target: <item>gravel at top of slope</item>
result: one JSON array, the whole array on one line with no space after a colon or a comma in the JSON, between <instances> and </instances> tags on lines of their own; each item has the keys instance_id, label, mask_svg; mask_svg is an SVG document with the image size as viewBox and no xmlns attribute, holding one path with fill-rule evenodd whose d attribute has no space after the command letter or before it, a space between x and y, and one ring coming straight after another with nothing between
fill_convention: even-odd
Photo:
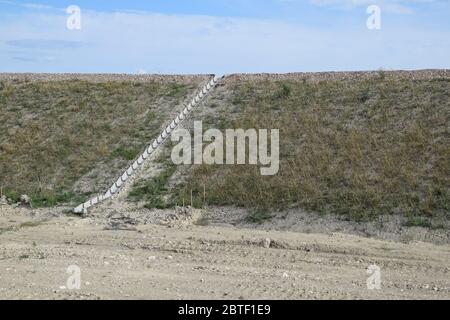
<instances>
[{"instance_id":1,"label":"gravel at top of slope","mask_svg":"<svg viewBox=\"0 0 450 320\"><path fill-rule=\"evenodd\" d=\"M233 74L226 78L224 82L229 81L238 82L244 80L266 80L270 81L289 80L295 80L322 81L345 80L361 80L375 78L382 76L401 78L406 78L416 80L429 80L441 77L444 78L450 78L450 69L429 69L427 70L413 70L409 71L405 70L391 71L392 70L387 71L383 70L373 71L329 72L303 72L281 73L268 73L246 74Z\"/></svg>"},{"instance_id":2,"label":"gravel at top of slope","mask_svg":"<svg viewBox=\"0 0 450 320\"><path fill-rule=\"evenodd\" d=\"M281 80L299 80L303 79L313 81L336 80L355 80L368 79L381 76L392 76L401 78L420 79L433 79L437 77L450 78L450 69L426 69L424 70L389 70L367 71L352 71L346 72L342 71L318 72L302 72L280 73L239 73L227 75L225 82L238 82L242 80L270 80L274 81ZM6 80L13 81L55 81L78 80L84 80L92 82L125 81L137 82L160 81L166 81L189 82L194 79L199 80L206 80L212 77L214 74L191 74L181 75L145 74L141 75L137 74L125 74L113 73L109 74L95 73L90 74L88 73L0 73L0 81Z\"/></svg>"},{"instance_id":3,"label":"gravel at top of slope","mask_svg":"<svg viewBox=\"0 0 450 320\"><path fill-rule=\"evenodd\" d=\"M195 80L206 81L213 75L169 75L147 74L142 75L126 74L95 74L73 73L0 73L0 81L15 81L22 82L45 81L58 81L79 80L100 83L112 81L143 82L165 81L170 82L175 81L181 83L189 83Z\"/></svg>"}]
</instances>

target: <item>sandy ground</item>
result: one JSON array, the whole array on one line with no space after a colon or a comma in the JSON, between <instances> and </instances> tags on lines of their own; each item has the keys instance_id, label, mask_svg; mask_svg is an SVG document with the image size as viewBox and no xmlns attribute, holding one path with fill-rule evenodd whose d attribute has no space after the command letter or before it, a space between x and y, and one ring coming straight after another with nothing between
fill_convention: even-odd
<instances>
[{"instance_id":1,"label":"sandy ground","mask_svg":"<svg viewBox=\"0 0 450 320\"><path fill-rule=\"evenodd\" d=\"M146 221L126 214L99 208L96 214L83 218L63 214L61 208L38 210L15 208L0 205L0 299L7 299L389 299L450 299L450 246L414 241L407 243L373 239L339 233L320 234L285 231L274 231L212 223L202 227L199 213L181 210L156 212ZM381 290L367 289L367 268L375 263L381 269ZM67 283L68 277L67 268L73 264L80 268L80 290L69 290ZM150 212L142 212L146 217Z\"/></svg>"}]
</instances>

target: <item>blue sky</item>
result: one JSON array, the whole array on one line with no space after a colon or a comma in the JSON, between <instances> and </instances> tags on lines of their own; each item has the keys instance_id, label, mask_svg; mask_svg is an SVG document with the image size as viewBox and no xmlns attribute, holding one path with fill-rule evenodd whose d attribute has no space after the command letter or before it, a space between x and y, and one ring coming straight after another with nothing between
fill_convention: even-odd
<instances>
[{"instance_id":1,"label":"blue sky","mask_svg":"<svg viewBox=\"0 0 450 320\"><path fill-rule=\"evenodd\" d=\"M128 1L108 0L35 1L0 0L0 72L76 72L169 73L173 74L198 73L273 72L363 70L390 69L450 68L450 2L445 0L167 0ZM367 7L374 4L381 8L381 30L369 30L365 24L368 18ZM70 30L65 26L69 15L65 10L71 4L81 8L81 30Z\"/></svg>"}]
</instances>

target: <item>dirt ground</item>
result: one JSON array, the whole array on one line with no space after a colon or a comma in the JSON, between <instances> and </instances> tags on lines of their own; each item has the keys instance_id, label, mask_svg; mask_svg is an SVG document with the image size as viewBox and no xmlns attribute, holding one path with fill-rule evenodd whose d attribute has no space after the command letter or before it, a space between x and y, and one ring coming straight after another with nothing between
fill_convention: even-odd
<instances>
[{"instance_id":1,"label":"dirt ground","mask_svg":"<svg viewBox=\"0 0 450 320\"><path fill-rule=\"evenodd\" d=\"M448 244L437 244L415 241L404 243L331 232L327 234L266 230L205 220L201 213L189 210L143 211L133 214L124 209L118 211L100 207L88 217L82 218L65 214L63 208L33 210L2 205L0 211L0 299L450 299L450 248ZM381 289L369 290L367 286L367 267L377 264L381 273ZM74 265L80 268L80 289L69 289L67 268Z\"/></svg>"}]
</instances>

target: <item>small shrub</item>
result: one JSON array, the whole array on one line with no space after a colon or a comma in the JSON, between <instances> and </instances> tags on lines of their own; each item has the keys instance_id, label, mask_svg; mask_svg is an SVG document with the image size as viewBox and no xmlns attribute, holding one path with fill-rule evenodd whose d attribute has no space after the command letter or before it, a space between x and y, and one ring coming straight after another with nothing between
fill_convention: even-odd
<instances>
[{"instance_id":1,"label":"small shrub","mask_svg":"<svg viewBox=\"0 0 450 320\"><path fill-rule=\"evenodd\" d=\"M278 99L285 99L291 96L292 90L290 86L285 83L282 83L281 88L275 95L275 98Z\"/></svg>"},{"instance_id":2,"label":"small shrub","mask_svg":"<svg viewBox=\"0 0 450 320\"><path fill-rule=\"evenodd\" d=\"M15 92L16 90L14 86L8 83L4 84L2 83L3 88L1 88L1 92L4 97L8 98L12 96Z\"/></svg>"},{"instance_id":3,"label":"small shrub","mask_svg":"<svg viewBox=\"0 0 450 320\"><path fill-rule=\"evenodd\" d=\"M366 88L364 88L360 91L358 96L358 100L360 103L364 103L369 100L370 96L370 90L367 86Z\"/></svg>"},{"instance_id":4,"label":"small shrub","mask_svg":"<svg viewBox=\"0 0 450 320\"><path fill-rule=\"evenodd\" d=\"M169 93L168 91L168 96L174 97L179 96L185 93L186 91L186 85L176 83L172 83L170 86Z\"/></svg>"},{"instance_id":5,"label":"small shrub","mask_svg":"<svg viewBox=\"0 0 450 320\"><path fill-rule=\"evenodd\" d=\"M122 147L118 147L113 153L113 157L120 157L124 159L125 160L130 161L135 159L139 153L139 151L135 149L129 149Z\"/></svg>"},{"instance_id":6,"label":"small shrub","mask_svg":"<svg viewBox=\"0 0 450 320\"><path fill-rule=\"evenodd\" d=\"M11 200L12 203L16 203L20 202L20 200L21 194L19 192L10 190L6 190L5 193L6 198Z\"/></svg>"}]
</instances>

